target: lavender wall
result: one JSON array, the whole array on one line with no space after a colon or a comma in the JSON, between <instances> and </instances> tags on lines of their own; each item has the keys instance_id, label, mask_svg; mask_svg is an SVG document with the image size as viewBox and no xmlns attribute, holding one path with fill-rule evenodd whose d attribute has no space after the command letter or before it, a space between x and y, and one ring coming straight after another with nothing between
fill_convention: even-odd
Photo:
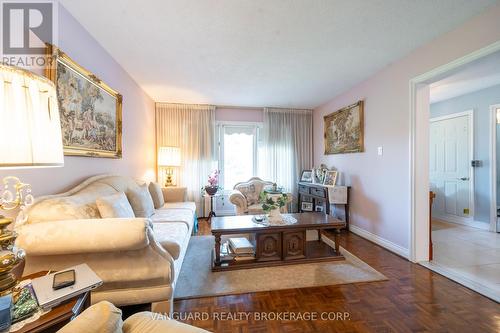
<instances>
[{"instance_id":1,"label":"lavender wall","mask_svg":"<svg viewBox=\"0 0 500 333\"><path fill-rule=\"evenodd\" d=\"M155 178L155 136L154 103L127 73L63 7L59 5L59 14L58 29L59 37L58 46L78 63L95 74L114 89L120 92L123 96L123 159L90 158L82 157L65 157L65 166L61 168L29 169L23 170L0 170L0 178L9 175L20 177L23 181L32 184L34 195L41 195L59 192L69 188L90 176L102 173L116 173L141 178Z\"/></svg>"},{"instance_id":2,"label":"lavender wall","mask_svg":"<svg viewBox=\"0 0 500 333\"><path fill-rule=\"evenodd\" d=\"M403 252L408 249L409 231L410 194L409 189L409 139L410 135L409 122L409 80L419 75L500 40L500 6L495 6L450 32L421 47L399 61L390 65L368 79L314 110L314 160L316 165L323 163L339 169L343 174L342 180L353 187L351 208L352 224L386 240ZM324 156L323 151L323 116L361 99L365 100L365 153ZM376 155L378 146L383 146L383 156Z\"/></svg>"},{"instance_id":3,"label":"lavender wall","mask_svg":"<svg viewBox=\"0 0 500 333\"><path fill-rule=\"evenodd\" d=\"M216 108L215 117L217 121L235 121L256 122L263 122L263 109L248 108L240 107L242 108Z\"/></svg>"}]
</instances>

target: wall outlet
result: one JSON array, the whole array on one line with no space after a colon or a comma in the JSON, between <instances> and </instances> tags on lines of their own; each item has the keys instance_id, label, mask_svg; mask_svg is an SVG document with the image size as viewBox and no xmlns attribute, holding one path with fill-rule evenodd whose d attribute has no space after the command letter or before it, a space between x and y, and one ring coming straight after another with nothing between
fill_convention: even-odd
<instances>
[{"instance_id":1,"label":"wall outlet","mask_svg":"<svg viewBox=\"0 0 500 333\"><path fill-rule=\"evenodd\" d=\"M377 151L379 156L382 156L383 154L383 148L384 147L380 146Z\"/></svg>"}]
</instances>

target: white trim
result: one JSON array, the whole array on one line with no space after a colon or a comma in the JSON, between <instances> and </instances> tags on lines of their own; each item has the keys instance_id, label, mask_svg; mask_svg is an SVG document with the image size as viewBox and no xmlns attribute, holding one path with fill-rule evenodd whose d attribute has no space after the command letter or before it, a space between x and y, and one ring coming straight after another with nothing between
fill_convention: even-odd
<instances>
[{"instance_id":1,"label":"white trim","mask_svg":"<svg viewBox=\"0 0 500 333\"><path fill-rule=\"evenodd\" d=\"M417 137L416 115L417 105L417 90L420 85L431 79L479 59L496 52L500 50L500 41L496 42L444 65L436 68L414 78L409 81L409 138L410 161L409 162L409 181L410 195L409 202L410 206L409 217L410 230L409 235L409 259L414 262L428 260L428 253L426 258L420 255L417 256L417 250L422 250L416 231L421 222L417 221L416 214L417 210L422 208L423 203L422 198L419 198L419 207L417 207L417 186L421 184L428 184L429 179L417 179L416 174L416 164L418 160L418 156L416 156L416 146L422 139ZM429 239L429 231L424 231ZM428 196L424 201L428 201Z\"/></svg>"},{"instance_id":2,"label":"white trim","mask_svg":"<svg viewBox=\"0 0 500 333\"><path fill-rule=\"evenodd\" d=\"M469 164L468 168L469 188L469 216L465 217L446 215L441 216L443 219L447 220L451 218L452 222L467 225L466 223L471 223L472 227L474 223L475 207L475 177L474 168ZM437 117L430 118L430 123L435 122L457 118L462 117L468 117L469 137L469 161L474 160L475 153L474 146L474 110L470 109L465 111ZM462 222L458 222L459 219Z\"/></svg>"},{"instance_id":3,"label":"white trim","mask_svg":"<svg viewBox=\"0 0 500 333\"><path fill-rule=\"evenodd\" d=\"M461 112L459 112L446 115L437 117L432 117L430 118L430 122L434 122L451 119L460 117L465 116L473 116L473 109L472 109Z\"/></svg>"},{"instance_id":4,"label":"white trim","mask_svg":"<svg viewBox=\"0 0 500 333\"><path fill-rule=\"evenodd\" d=\"M349 227L349 231L374 243L394 253L407 259L408 259L409 255L409 250L384 238L381 237L354 225L350 224Z\"/></svg>"},{"instance_id":5,"label":"white trim","mask_svg":"<svg viewBox=\"0 0 500 333\"><path fill-rule=\"evenodd\" d=\"M216 125L235 126L250 126L261 127L263 126L263 122L259 122L241 121L215 121Z\"/></svg>"},{"instance_id":6,"label":"white trim","mask_svg":"<svg viewBox=\"0 0 500 333\"><path fill-rule=\"evenodd\" d=\"M497 143L497 127L496 110L500 108L500 104L490 105L490 156L489 154L490 162L490 196L491 200L490 205L490 226L489 230L495 232L499 232L498 227L497 208L497 174L496 170L497 166L496 160L497 156L496 152L497 148L496 141Z\"/></svg>"}]
</instances>

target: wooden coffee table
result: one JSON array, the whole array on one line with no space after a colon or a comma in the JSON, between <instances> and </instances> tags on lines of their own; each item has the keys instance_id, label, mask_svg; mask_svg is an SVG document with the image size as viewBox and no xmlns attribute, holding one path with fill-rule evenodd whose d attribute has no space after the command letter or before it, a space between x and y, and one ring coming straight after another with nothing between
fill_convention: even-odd
<instances>
[{"instance_id":1,"label":"wooden coffee table","mask_svg":"<svg viewBox=\"0 0 500 333\"><path fill-rule=\"evenodd\" d=\"M345 259L340 253L338 240L340 229L345 228L347 223L324 213L312 212L310 213L287 214L297 219L296 224L268 226L253 222L252 215L229 216L212 218L211 225L211 231L215 238L215 247L213 252L212 271L261 267L336 260L341 260ZM223 235L234 235L236 234L249 234L253 235L252 239L255 250L255 258L243 261L229 260L221 260L221 239ZM334 229L334 248L322 241L321 234L324 229ZM306 230L318 230L318 241L306 241Z\"/></svg>"}]
</instances>

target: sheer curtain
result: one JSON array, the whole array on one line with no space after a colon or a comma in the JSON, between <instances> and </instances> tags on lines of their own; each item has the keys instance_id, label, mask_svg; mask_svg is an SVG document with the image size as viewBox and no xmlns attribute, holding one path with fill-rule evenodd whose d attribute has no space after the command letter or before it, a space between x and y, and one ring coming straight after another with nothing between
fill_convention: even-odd
<instances>
[{"instance_id":1,"label":"sheer curtain","mask_svg":"<svg viewBox=\"0 0 500 333\"><path fill-rule=\"evenodd\" d=\"M195 202L197 207L198 216L202 215L202 204L201 187L206 184L208 176L216 167L216 162L214 145L215 125L215 107L208 105L200 105L161 103L156 103L156 124L157 146L171 146L180 147L181 151L181 166L177 171L178 178L176 176L177 186L187 187L188 199ZM163 182L165 172L159 171L159 181Z\"/></svg>"},{"instance_id":2,"label":"sheer curtain","mask_svg":"<svg viewBox=\"0 0 500 333\"><path fill-rule=\"evenodd\" d=\"M294 209L296 209L296 200L298 192L297 182L299 181L300 174L303 169L310 169L313 163L312 146L312 110L285 109L277 108L264 108L264 123L262 133L263 146L261 160L259 173L266 179L272 180L289 191L294 195Z\"/></svg>"}]
</instances>

